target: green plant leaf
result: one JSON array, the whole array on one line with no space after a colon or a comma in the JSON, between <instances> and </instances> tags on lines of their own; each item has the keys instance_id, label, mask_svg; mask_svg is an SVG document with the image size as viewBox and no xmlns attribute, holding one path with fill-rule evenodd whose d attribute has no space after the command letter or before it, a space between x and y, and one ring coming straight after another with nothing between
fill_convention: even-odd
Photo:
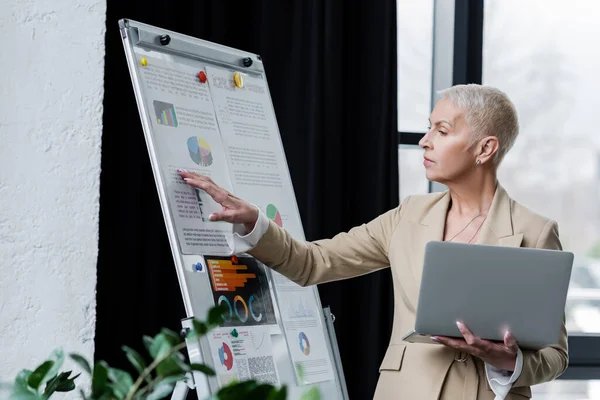
<instances>
[{"instance_id":1,"label":"green plant leaf","mask_svg":"<svg viewBox=\"0 0 600 400\"><path fill-rule=\"evenodd\" d=\"M138 352L131 348L127 346L123 346L122 348L125 353L128 360L135 368L141 375L147 367L147 365L144 359Z\"/></svg>"},{"instance_id":2,"label":"green plant leaf","mask_svg":"<svg viewBox=\"0 0 600 400\"><path fill-rule=\"evenodd\" d=\"M43 394L43 398L47 399L55 392L68 392L74 390L76 387L74 380L81 375L79 374L71 378L70 377L72 371L68 371L60 374L56 376L48 382L45 389Z\"/></svg>"},{"instance_id":3,"label":"green plant leaf","mask_svg":"<svg viewBox=\"0 0 600 400\"><path fill-rule=\"evenodd\" d=\"M282 386L279 390L275 389L271 392L267 398L267 400L286 400L287 396L287 388L286 386Z\"/></svg>"},{"instance_id":4,"label":"green plant leaf","mask_svg":"<svg viewBox=\"0 0 600 400\"><path fill-rule=\"evenodd\" d=\"M101 361L96 363L93 370L92 379L92 399L98 399L105 394L108 387L108 371L109 367L105 362Z\"/></svg>"},{"instance_id":5,"label":"green plant leaf","mask_svg":"<svg viewBox=\"0 0 600 400\"><path fill-rule=\"evenodd\" d=\"M250 391L244 398L248 400L264 400L271 396L271 394L279 391L273 385L267 384L260 384Z\"/></svg>"},{"instance_id":6,"label":"green plant leaf","mask_svg":"<svg viewBox=\"0 0 600 400\"><path fill-rule=\"evenodd\" d=\"M91 367L88 361L82 356L78 354L72 353L68 356L86 372L89 374L93 373L92 372Z\"/></svg>"},{"instance_id":7,"label":"green plant leaf","mask_svg":"<svg viewBox=\"0 0 600 400\"><path fill-rule=\"evenodd\" d=\"M218 392L216 397L220 400L231 400L246 399L249 393L253 390L258 386L257 382L252 380L237 382L233 382L222 388Z\"/></svg>"},{"instance_id":8,"label":"green plant leaf","mask_svg":"<svg viewBox=\"0 0 600 400\"><path fill-rule=\"evenodd\" d=\"M159 400L171 395L174 389L176 383L172 382L162 381L157 385L151 393L147 396L146 400Z\"/></svg>"},{"instance_id":9,"label":"green plant leaf","mask_svg":"<svg viewBox=\"0 0 600 400\"><path fill-rule=\"evenodd\" d=\"M60 382L56 390L58 392L68 392L74 390L76 387L75 383L75 379L81 375L79 374L71 378L65 379L66 380Z\"/></svg>"},{"instance_id":10,"label":"green plant leaf","mask_svg":"<svg viewBox=\"0 0 600 400\"><path fill-rule=\"evenodd\" d=\"M120 399L123 399L128 393L131 388L134 384L134 382L131 376L128 372L119 369L113 368L108 368L108 378L112 384L109 386L113 389L113 393Z\"/></svg>"},{"instance_id":11,"label":"green plant leaf","mask_svg":"<svg viewBox=\"0 0 600 400\"><path fill-rule=\"evenodd\" d=\"M215 326L219 326L223 323L224 319L224 314L227 310L226 306L224 304L220 304L211 308L208 312L207 321L209 325Z\"/></svg>"},{"instance_id":12,"label":"green plant leaf","mask_svg":"<svg viewBox=\"0 0 600 400\"><path fill-rule=\"evenodd\" d=\"M161 333L166 337L171 344L171 345L175 345L180 343L184 340L178 334L171 330L166 328L162 328L164 329L161 329Z\"/></svg>"},{"instance_id":13,"label":"green plant leaf","mask_svg":"<svg viewBox=\"0 0 600 400\"><path fill-rule=\"evenodd\" d=\"M31 388L27 385L28 380L32 373L32 371L28 370L22 370L17 376L11 390L10 400L42 400L41 396L33 392Z\"/></svg>"},{"instance_id":14,"label":"green plant leaf","mask_svg":"<svg viewBox=\"0 0 600 400\"><path fill-rule=\"evenodd\" d=\"M196 363L195 364L191 364L191 370L201 372L209 376L215 376L216 374L214 370L208 366L204 364L200 364Z\"/></svg>"},{"instance_id":15,"label":"green plant leaf","mask_svg":"<svg viewBox=\"0 0 600 400\"><path fill-rule=\"evenodd\" d=\"M152 340L151 345L149 349L150 354L153 359L157 359L160 353L164 351L165 348L170 348L171 346L166 337L162 333L155 336Z\"/></svg>"},{"instance_id":16,"label":"green plant leaf","mask_svg":"<svg viewBox=\"0 0 600 400\"><path fill-rule=\"evenodd\" d=\"M189 331L195 333L196 335L201 336L205 335L209 330L209 328L207 324L201 321L194 319L192 323L193 323L193 330Z\"/></svg>"},{"instance_id":17,"label":"green plant leaf","mask_svg":"<svg viewBox=\"0 0 600 400\"><path fill-rule=\"evenodd\" d=\"M166 335L161 333L154 337L150 353L155 360L163 358L166 354L170 352L173 346L170 338ZM177 359L180 355L177 353L168 357L157 365L156 371L159 376L168 376L180 373L184 371Z\"/></svg>"},{"instance_id":18,"label":"green plant leaf","mask_svg":"<svg viewBox=\"0 0 600 400\"><path fill-rule=\"evenodd\" d=\"M40 385L52 368L54 361L48 360L43 363L34 370L30 375L27 381L28 386L35 390L39 392Z\"/></svg>"},{"instance_id":19,"label":"green plant leaf","mask_svg":"<svg viewBox=\"0 0 600 400\"><path fill-rule=\"evenodd\" d=\"M52 367L48 372L46 376L41 383L42 385L47 382L54 377L58 375L61 368L64 362L65 356L63 350L60 348L56 348L50 355L48 359L55 362Z\"/></svg>"},{"instance_id":20,"label":"green plant leaf","mask_svg":"<svg viewBox=\"0 0 600 400\"><path fill-rule=\"evenodd\" d=\"M149 336L145 335L142 338L143 343L147 351L150 353L150 350L153 342L153 338Z\"/></svg>"},{"instance_id":21,"label":"green plant leaf","mask_svg":"<svg viewBox=\"0 0 600 400\"><path fill-rule=\"evenodd\" d=\"M321 398L321 394L318 388L317 387L313 387L310 389L302 395L300 399L303 400L320 400Z\"/></svg>"}]
</instances>

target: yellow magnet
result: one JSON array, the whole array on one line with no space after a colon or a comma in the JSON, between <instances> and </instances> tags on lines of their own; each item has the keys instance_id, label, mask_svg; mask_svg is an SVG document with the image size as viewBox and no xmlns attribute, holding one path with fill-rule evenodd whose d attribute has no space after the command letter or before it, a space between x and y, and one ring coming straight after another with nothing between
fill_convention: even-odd
<instances>
[{"instance_id":1,"label":"yellow magnet","mask_svg":"<svg viewBox=\"0 0 600 400\"><path fill-rule=\"evenodd\" d=\"M236 87L241 88L243 87L243 80L242 76L239 72L235 72L233 75L233 77L234 83Z\"/></svg>"},{"instance_id":2,"label":"yellow magnet","mask_svg":"<svg viewBox=\"0 0 600 400\"><path fill-rule=\"evenodd\" d=\"M142 57L140 61L142 66L147 66L148 64L148 62L146 58L144 57L143 59Z\"/></svg>"}]
</instances>

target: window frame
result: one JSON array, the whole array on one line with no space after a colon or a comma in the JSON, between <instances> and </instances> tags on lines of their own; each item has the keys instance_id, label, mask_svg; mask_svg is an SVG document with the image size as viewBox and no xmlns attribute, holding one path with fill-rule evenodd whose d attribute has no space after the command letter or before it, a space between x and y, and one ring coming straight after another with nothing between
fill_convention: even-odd
<instances>
[{"instance_id":1,"label":"window frame","mask_svg":"<svg viewBox=\"0 0 600 400\"><path fill-rule=\"evenodd\" d=\"M484 0L434 0L434 19L432 71L432 99L431 109L439 99L437 91L455 84L472 83L482 83L483 28L484 21L483 16ZM573 333L568 336L569 358L568 368L558 379L573 380L587 380L600 378L600 333ZM398 131L397 136L398 145L417 145L425 133ZM440 185L429 183L429 191L440 191Z\"/></svg>"}]
</instances>

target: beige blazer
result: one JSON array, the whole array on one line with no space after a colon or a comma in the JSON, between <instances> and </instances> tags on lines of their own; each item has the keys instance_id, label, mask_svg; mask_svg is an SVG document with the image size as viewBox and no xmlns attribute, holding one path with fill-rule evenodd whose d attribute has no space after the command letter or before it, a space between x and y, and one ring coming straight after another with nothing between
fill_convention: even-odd
<instances>
[{"instance_id":1,"label":"beige blazer","mask_svg":"<svg viewBox=\"0 0 600 400\"><path fill-rule=\"evenodd\" d=\"M312 242L297 241L271 221L266 232L254 248L247 252L300 285L312 285L357 276L390 266L394 283L395 305L393 329L388 349L379 369L380 374L375 399L413 399L417 400L458 399L494 399L485 374L484 363L476 357L463 357L455 351L443 346L402 342L401 336L413 328L426 242L442 240L450 197L447 192L409 197L398 207L365 224L329 239ZM511 199L503 188L498 185L488 216L479 232L478 243L494 245L561 249L556 223L534 213ZM539 351L523 351L523 370L506 399L531 398L530 386L552 380L564 372L568 360L566 328L563 323L560 341L554 345Z\"/></svg>"}]
</instances>

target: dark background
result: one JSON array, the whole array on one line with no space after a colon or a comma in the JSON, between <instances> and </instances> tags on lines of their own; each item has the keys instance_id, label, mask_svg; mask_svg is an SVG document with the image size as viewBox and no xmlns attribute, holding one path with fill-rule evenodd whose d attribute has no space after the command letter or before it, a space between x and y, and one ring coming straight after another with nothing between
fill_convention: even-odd
<instances>
[{"instance_id":1,"label":"dark background","mask_svg":"<svg viewBox=\"0 0 600 400\"><path fill-rule=\"evenodd\" d=\"M120 18L131 19L261 55L265 66L273 101L307 239L313 240L332 236L367 221L398 205L398 192L395 0L382 0L373 2L320 0L280 2L266 1L126 1L107 0L107 17L104 116L100 199L100 238L98 262L96 360L107 360L111 366L124 368L128 365L120 346L127 345L142 351L142 334L155 335L163 326L179 331L181 318L186 317L125 57L117 23ZM365 276L319 286L323 306L329 305L336 317L335 325L350 399L372 399L378 375L378 369L389 340L393 309L393 297L390 274L388 269Z\"/></svg>"}]
</instances>

